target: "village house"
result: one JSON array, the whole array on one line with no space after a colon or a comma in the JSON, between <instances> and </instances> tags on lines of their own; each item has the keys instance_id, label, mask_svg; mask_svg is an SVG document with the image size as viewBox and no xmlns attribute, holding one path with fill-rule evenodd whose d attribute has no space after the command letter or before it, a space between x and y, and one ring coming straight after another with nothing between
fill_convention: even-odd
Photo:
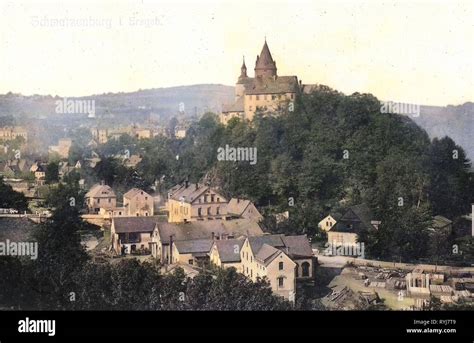
<instances>
[{"instance_id":1,"label":"village house","mask_svg":"<svg viewBox=\"0 0 474 343\"><path fill-rule=\"evenodd\" d=\"M134 168L142 161L142 157L140 155L134 154L124 160L124 165L129 168Z\"/></svg>"},{"instance_id":2,"label":"village house","mask_svg":"<svg viewBox=\"0 0 474 343\"><path fill-rule=\"evenodd\" d=\"M127 254L141 253L142 254L149 254L154 250L153 246L155 243L151 240L156 226L156 222L153 218L141 217L125 217L123 218L113 218L111 226L111 241L112 247L115 253L120 255Z\"/></svg>"},{"instance_id":3,"label":"village house","mask_svg":"<svg viewBox=\"0 0 474 343\"><path fill-rule=\"evenodd\" d=\"M213 239L210 238L206 239L201 239L178 241L174 242L172 252L170 259L172 264L176 263L193 265L202 266L206 265L209 259L209 253L211 249L213 243Z\"/></svg>"},{"instance_id":4,"label":"village house","mask_svg":"<svg viewBox=\"0 0 474 343\"><path fill-rule=\"evenodd\" d=\"M314 259L312 250L306 235L295 236L275 235L260 235L246 237L239 239L234 239L214 241L209 255L211 264L217 267L227 268L234 267L237 271L242 273L254 281L259 278L268 277L272 290L277 294L291 300L293 299L296 291L296 280L308 280L314 278Z\"/></svg>"},{"instance_id":5,"label":"village house","mask_svg":"<svg viewBox=\"0 0 474 343\"><path fill-rule=\"evenodd\" d=\"M261 237L248 237L243 244L241 251L241 269L243 274L255 282L257 279L266 277L270 283L271 288L274 293L294 302L296 291L296 280L295 273L296 263L291 260L289 256L269 243L275 238L263 236Z\"/></svg>"},{"instance_id":6,"label":"village house","mask_svg":"<svg viewBox=\"0 0 474 343\"><path fill-rule=\"evenodd\" d=\"M323 231L326 232L330 230L341 217L342 216L338 213L331 213L324 218L318 223L318 227Z\"/></svg>"},{"instance_id":7,"label":"village house","mask_svg":"<svg viewBox=\"0 0 474 343\"><path fill-rule=\"evenodd\" d=\"M227 214L226 209L227 199L211 187L199 184L192 184L186 181L183 184L173 187L168 194L168 201L166 207L168 211L168 221L171 223L180 223L194 221L199 221L223 219Z\"/></svg>"},{"instance_id":8,"label":"village house","mask_svg":"<svg viewBox=\"0 0 474 343\"><path fill-rule=\"evenodd\" d=\"M123 196L123 206L125 209L128 216L154 216L154 201L152 196L144 191L137 188L133 188L127 192Z\"/></svg>"},{"instance_id":9,"label":"village house","mask_svg":"<svg viewBox=\"0 0 474 343\"><path fill-rule=\"evenodd\" d=\"M359 234L363 231L372 230L376 230L380 224L380 222L373 219L370 209L364 204L360 204L351 207L344 212L344 213L332 228L327 233L328 237L327 240L329 245L336 246L347 246L356 245L358 242Z\"/></svg>"},{"instance_id":10,"label":"village house","mask_svg":"<svg viewBox=\"0 0 474 343\"><path fill-rule=\"evenodd\" d=\"M236 198L232 198L229 202L226 207L227 213L228 216L240 218L245 218L253 220L256 222L260 222L263 218L263 217L252 202L248 200Z\"/></svg>"},{"instance_id":11,"label":"village house","mask_svg":"<svg viewBox=\"0 0 474 343\"><path fill-rule=\"evenodd\" d=\"M46 167L45 167L41 164L37 164L35 168L34 175L37 182L40 182L44 180L46 175Z\"/></svg>"},{"instance_id":12,"label":"village house","mask_svg":"<svg viewBox=\"0 0 474 343\"><path fill-rule=\"evenodd\" d=\"M87 208L90 213L99 213L101 208L108 209L116 207L116 196L114 192L111 187L103 183L94 185L86 194L85 199Z\"/></svg>"},{"instance_id":13,"label":"village house","mask_svg":"<svg viewBox=\"0 0 474 343\"><path fill-rule=\"evenodd\" d=\"M238 239L217 240L213 241L213 244L210 251L209 256L211 265L218 267L224 268L228 268L232 267L241 273L243 272L241 262L241 257L240 253L245 240L243 236L242 238Z\"/></svg>"}]
</instances>

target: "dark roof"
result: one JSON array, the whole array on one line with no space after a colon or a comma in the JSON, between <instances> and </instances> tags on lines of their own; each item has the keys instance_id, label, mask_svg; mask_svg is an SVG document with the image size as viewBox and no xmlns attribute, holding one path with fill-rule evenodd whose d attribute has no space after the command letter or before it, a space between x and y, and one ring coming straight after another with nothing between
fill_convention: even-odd
<instances>
[{"instance_id":1,"label":"dark roof","mask_svg":"<svg viewBox=\"0 0 474 343\"><path fill-rule=\"evenodd\" d=\"M112 224L114 228L116 233L145 232L152 232L156 226L157 222L156 218L150 217L121 217L112 219Z\"/></svg>"},{"instance_id":2,"label":"dark roof","mask_svg":"<svg viewBox=\"0 0 474 343\"><path fill-rule=\"evenodd\" d=\"M354 233L358 234L362 231L370 229L374 226L371 225L372 215L370 209L364 204L360 204L351 207L347 210L331 229L330 231L337 232L343 232Z\"/></svg>"},{"instance_id":3,"label":"dark roof","mask_svg":"<svg viewBox=\"0 0 474 343\"><path fill-rule=\"evenodd\" d=\"M173 241L200 239L212 238L212 233L216 238L223 235L232 236L228 238L238 238L242 236L255 236L262 235L263 232L259 225L253 221L248 219L236 219L232 220L218 220L196 221L185 223L157 223L157 226L162 244L169 244L169 237L173 235Z\"/></svg>"},{"instance_id":4,"label":"dark roof","mask_svg":"<svg viewBox=\"0 0 474 343\"><path fill-rule=\"evenodd\" d=\"M244 243L244 239L230 239L226 240L219 240L214 243L218 251L220 260L225 263L240 262L240 251ZM238 249L234 248L238 247Z\"/></svg>"},{"instance_id":5,"label":"dark roof","mask_svg":"<svg viewBox=\"0 0 474 343\"><path fill-rule=\"evenodd\" d=\"M179 187L173 187L169 192L171 195L171 199L188 203L192 203L196 199L205 192L211 188L205 185L189 183L188 184L187 188L184 184ZM215 189L212 190L217 193ZM224 197L220 196L224 199L225 201Z\"/></svg>"},{"instance_id":6,"label":"dark roof","mask_svg":"<svg viewBox=\"0 0 474 343\"><path fill-rule=\"evenodd\" d=\"M255 237L249 237L249 242L252 252L256 255L263 245L266 244L278 248L282 248L285 246L283 241L282 238L283 235L278 234L276 235L266 235Z\"/></svg>"},{"instance_id":7,"label":"dark roof","mask_svg":"<svg viewBox=\"0 0 474 343\"><path fill-rule=\"evenodd\" d=\"M307 235L300 235L296 236L283 236L282 239L285 245L288 250L287 254L292 258L304 257L308 258L313 256L313 252L310 244L306 236Z\"/></svg>"},{"instance_id":8,"label":"dark roof","mask_svg":"<svg viewBox=\"0 0 474 343\"><path fill-rule=\"evenodd\" d=\"M241 216L245 210L250 204L251 202L248 200L236 198L232 198L228 203L226 207L228 215L229 214L233 214L239 216Z\"/></svg>"},{"instance_id":9,"label":"dark roof","mask_svg":"<svg viewBox=\"0 0 474 343\"><path fill-rule=\"evenodd\" d=\"M296 76L279 76L275 78L271 77L263 77L255 78L253 84L246 86L246 94L270 94L289 93L293 93L297 92L298 88L298 81Z\"/></svg>"},{"instance_id":10,"label":"dark roof","mask_svg":"<svg viewBox=\"0 0 474 343\"><path fill-rule=\"evenodd\" d=\"M255 257L257 260L267 265L272 261L273 261L275 257L279 256L282 252L282 251L268 244L264 243L259 250Z\"/></svg>"},{"instance_id":11,"label":"dark roof","mask_svg":"<svg viewBox=\"0 0 474 343\"><path fill-rule=\"evenodd\" d=\"M286 236L282 234L278 234L276 235L266 235L258 237L249 237L249 243L252 250L254 254L258 255L260 253L260 249L266 244L282 251L292 258L310 258L314 255L310 244L306 236L307 235L290 236Z\"/></svg>"},{"instance_id":12,"label":"dark roof","mask_svg":"<svg viewBox=\"0 0 474 343\"><path fill-rule=\"evenodd\" d=\"M272 57L267 43L265 39L265 42L261 52L259 56L257 56L257 60L256 62L255 69L265 69L269 68L276 69L276 64Z\"/></svg>"},{"instance_id":13,"label":"dark roof","mask_svg":"<svg viewBox=\"0 0 474 343\"><path fill-rule=\"evenodd\" d=\"M174 243L176 247L180 254L185 253L205 253L209 252L211 248L213 243L213 239L197 239L199 240L182 241L178 241Z\"/></svg>"}]
</instances>

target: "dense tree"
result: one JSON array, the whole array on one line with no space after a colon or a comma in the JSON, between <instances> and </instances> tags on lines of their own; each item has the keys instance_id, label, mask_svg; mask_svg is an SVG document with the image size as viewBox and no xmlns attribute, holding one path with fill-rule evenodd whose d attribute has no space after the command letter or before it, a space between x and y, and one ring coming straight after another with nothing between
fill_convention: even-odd
<instances>
[{"instance_id":1,"label":"dense tree","mask_svg":"<svg viewBox=\"0 0 474 343\"><path fill-rule=\"evenodd\" d=\"M59 181L59 163L55 161L51 161L46 167L45 176L45 181L48 185L49 184L55 183Z\"/></svg>"},{"instance_id":2,"label":"dense tree","mask_svg":"<svg viewBox=\"0 0 474 343\"><path fill-rule=\"evenodd\" d=\"M7 209L12 208L17 210L21 212L28 210L28 205L26 197L21 193L15 192L11 186L4 183L3 177L0 177L0 208L5 208Z\"/></svg>"}]
</instances>

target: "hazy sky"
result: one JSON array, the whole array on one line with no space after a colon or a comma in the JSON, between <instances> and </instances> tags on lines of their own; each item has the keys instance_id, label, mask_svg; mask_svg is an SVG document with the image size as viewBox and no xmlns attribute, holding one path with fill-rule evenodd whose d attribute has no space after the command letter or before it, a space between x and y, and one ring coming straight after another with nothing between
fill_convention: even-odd
<instances>
[{"instance_id":1,"label":"hazy sky","mask_svg":"<svg viewBox=\"0 0 474 343\"><path fill-rule=\"evenodd\" d=\"M242 54L246 56L250 76L252 76L256 55L260 53L265 36L277 65L279 75L296 75L306 83L324 84L349 94L356 91L373 93L381 99L436 105L457 104L474 100L474 41L474 20L473 1L294 1L256 0L211 1L207 0L189 1L48 1L0 0L0 94L10 91L26 94L44 94L73 96L202 83L234 84L240 72Z\"/></svg>"}]
</instances>

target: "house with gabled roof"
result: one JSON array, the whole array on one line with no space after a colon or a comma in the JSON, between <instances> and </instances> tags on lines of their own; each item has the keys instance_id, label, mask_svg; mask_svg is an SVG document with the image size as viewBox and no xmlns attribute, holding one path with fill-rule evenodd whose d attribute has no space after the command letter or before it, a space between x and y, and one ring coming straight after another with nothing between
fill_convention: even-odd
<instances>
[{"instance_id":1,"label":"house with gabled roof","mask_svg":"<svg viewBox=\"0 0 474 343\"><path fill-rule=\"evenodd\" d=\"M328 244L335 246L339 246L356 245L358 242L359 236L362 232L366 232L370 230L377 230L380 223L379 221L373 219L373 215L367 205L363 204L359 204L348 208L327 233L328 237Z\"/></svg>"},{"instance_id":2,"label":"house with gabled roof","mask_svg":"<svg viewBox=\"0 0 474 343\"><path fill-rule=\"evenodd\" d=\"M283 250L276 247L284 244L278 234L258 237L247 237L244 242L241 251L241 272L254 282L262 278L266 278L270 284L271 288L274 293L294 302L296 291L296 277L295 272L297 264Z\"/></svg>"},{"instance_id":3,"label":"house with gabled roof","mask_svg":"<svg viewBox=\"0 0 474 343\"><path fill-rule=\"evenodd\" d=\"M240 218L245 218L253 220L259 223L263 218L263 217L253 203L249 200L237 198L232 198L229 202L226 207L227 215Z\"/></svg>"},{"instance_id":4,"label":"house with gabled roof","mask_svg":"<svg viewBox=\"0 0 474 343\"><path fill-rule=\"evenodd\" d=\"M85 199L87 208L90 213L99 213L101 208L106 209L111 209L116 207L116 197L115 193L111 187L102 183L94 185L86 194Z\"/></svg>"},{"instance_id":5,"label":"house with gabled roof","mask_svg":"<svg viewBox=\"0 0 474 343\"><path fill-rule=\"evenodd\" d=\"M199 239L178 241L174 242L173 247L171 258L173 264L177 263L202 266L208 263L209 257L209 253L213 244L213 239L209 238Z\"/></svg>"},{"instance_id":6,"label":"house with gabled roof","mask_svg":"<svg viewBox=\"0 0 474 343\"><path fill-rule=\"evenodd\" d=\"M120 217L118 218L112 218L111 231L111 241L112 247L115 253L120 255L137 253L150 254L155 250L154 243L152 239L157 223L156 220L150 217Z\"/></svg>"},{"instance_id":7,"label":"house with gabled roof","mask_svg":"<svg viewBox=\"0 0 474 343\"><path fill-rule=\"evenodd\" d=\"M214 241L209 254L210 262L213 265L217 267L225 268L234 267L238 272L242 272L241 259L240 253L245 239L244 237L236 239L218 240Z\"/></svg>"},{"instance_id":8,"label":"house with gabled roof","mask_svg":"<svg viewBox=\"0 0 474 343\"><path fill-rule=\"evenodd\" d=\"M187 181L172 188L169 192L168 199L166 207L168 211L168 219L170 223L180 223L194 221L201 221L223 219L227 215L226 206L228 202L226 198L215 189L209 186L196 183L195 185Z\"/></svg>"},{"instance_id":9,"label":"house with gabled roof","mask_svg":"<svg viewBox=\"0 0 474 343\"><path fill-rule=\"evenodd\" d=\"M123 195L123 206L128 216L154 216L154 201L152 196L146 192L141 189L137 188L132 188Z\"/></svg>"}]
</instances>

